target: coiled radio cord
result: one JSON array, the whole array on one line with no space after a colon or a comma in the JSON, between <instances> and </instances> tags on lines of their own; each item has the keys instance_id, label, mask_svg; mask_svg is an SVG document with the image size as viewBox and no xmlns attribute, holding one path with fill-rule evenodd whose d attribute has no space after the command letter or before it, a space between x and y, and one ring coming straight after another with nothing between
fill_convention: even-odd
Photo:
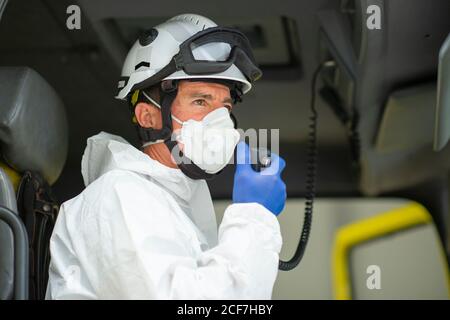
<instances>
[{"instance_id":1,"label":"coiled radio cord","mask_svg":"<svg viewBox=\"0 0 450 320\"><path fill-rule=\"evenodd\" d=\"M317 158L317 126L318 114L315 106L316 102L316 87L319 74L326 67L330 67L335 65L335 61L325 61L318 66L314 72L311 85L311 95L310 106L311 112L308 139L308 150L307 155L308 159L307 163L305 212L302 230L296 250L293 257L287 261L279 260L279 269L283 271L289 271L296 267L300 262L303 257L308 241L310 233L312 221L313 207L315 195L316 162Z\"/></svg>"}]
</instances>

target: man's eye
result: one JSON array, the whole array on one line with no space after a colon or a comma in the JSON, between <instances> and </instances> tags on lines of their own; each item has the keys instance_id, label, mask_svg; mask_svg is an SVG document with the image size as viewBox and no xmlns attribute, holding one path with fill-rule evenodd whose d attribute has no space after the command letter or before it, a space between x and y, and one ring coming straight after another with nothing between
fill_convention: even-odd
<instances>
[{"instance_id":1,"label":"man's eye","mask_svg":"<svg viewBox=\"0 0 450 320\"><path fill-rule=\"evenodd\" d=\"M193 102L195 105L204 106L206 105L206 101L202 99L196 99L198 100L194 100Z\"/></svg>"}]
</instances>

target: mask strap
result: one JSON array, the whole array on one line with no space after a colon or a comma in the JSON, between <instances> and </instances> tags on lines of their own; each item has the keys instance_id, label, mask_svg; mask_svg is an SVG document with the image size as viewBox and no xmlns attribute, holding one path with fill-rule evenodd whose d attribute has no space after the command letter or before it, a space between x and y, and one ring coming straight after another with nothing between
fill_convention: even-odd
<instances>
[{"instance_id":1,"label":"mask strap","mask_svg":"<svg viewBox=\"0 0 450 320\"><path fill-rule=\"evenodd\" d=\"M183 121L182 121L176 117L172 114L171 113L171 118L181 125L183 125Z\"/></svg>"},{"instance_id":2,"label":"mask strap","mask_svg":"<svg viewBox=\"0 0 450 320\"><path fill-rule=\"evenodd\" d=\"M161 110L162 108L160 104L158 103L153 99L144 91L142 91L143 95L151 102L157 107ZM183 121L182 121L176 117L172 114L171 113L171 118L181 125L183 124ZM165 140L160 140L153 142L149 142L145 144L145 146L157 143L163 142Z\"/></svg>"},{"instance_id":3,"label":"mask strap","mask_svg":"<svg viewBox=\"0 0 450 320\"><path fill-rule=\"evenodd\" d=\"M157 107L161 110L162 109L160 104L158 103L152 98L144 91L142 91L143 95L151 102Z\"/></svg>"},{"instance_id":4,"label":"mask strap","mask_svg":"<svg viewBox=\"0 0 450 320\"><path fill-rule=\"evenodd\" d=\"M166 140L161 139L159 140L146 142L142 144L141 148L144 148L150 145L159 144L157 143L162 143Z\"/></svg>"}]
</instances>

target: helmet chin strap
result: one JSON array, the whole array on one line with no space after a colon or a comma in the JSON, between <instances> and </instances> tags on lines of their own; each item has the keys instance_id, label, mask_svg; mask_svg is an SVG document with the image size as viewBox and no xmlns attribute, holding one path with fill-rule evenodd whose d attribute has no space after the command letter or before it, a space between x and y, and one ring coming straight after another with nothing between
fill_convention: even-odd
<instances>
[{"instance_id":1,"label":"helmet chin strap","mask_svg":"<svg viewBox=\"0 0 450 320\"><path fill-rule=\"evenodd\" d=\"M206 172L202 169L193 163L189 158L185 157L183 153L179 148L178 142L171 140L167 140L163 143L165 143L172 155L176 155L178 156L173 158L178 158L180 163L177 163L178 166L183 173L190 178L196 180L201 179L210 180L216 175L220 173L220 171L215 174L210 174Z\"/></svg>"},{"instance_id":2,"label":"helmet chin strap","mask_svg":"<svg viewBox=\"0 0 450 320\"><path fill-rule=\"evenodd\" d=\"M142 147L161 142L171 138L172 132L172 125L170 108L163 108L153 99L144 91L141 93L152 103L156 106L161 109L162 124L163 126L161 129L145 128L139 125L137 126L138 134L140 138L143 143ZM160 96L165 98L161 100L170 99L170 106L176 96L176 88L174 95L168 95L164 94L163 90L164 89L160 88Z\"/></svg>"},{"instance_id":3,"label":"helmet chin strap","mask_svg":"<svg viewBox=\"0 0 450 320\"><path fill-rule=\"evenodd\" d=\"M169 87L162 84L160 88L161 105L159 104L147 94L143 90L142 92L146 98L161 110L163 129L144 128L140 126L138 128L141 139L144 142L142 147L158 143L165 143L172 155L177 155L174 158L178 160L177 165L184 174L190 178L195 180L202 179L210 180L211 179L220 172L213 174L209 174L192 162L189 158L185 157L182 151L180 150L177 142L171 139L173 130L171 111L172 104L176 97L178 89L175 81L171 83L173 84Z\"/></svg>"}]
</instances>

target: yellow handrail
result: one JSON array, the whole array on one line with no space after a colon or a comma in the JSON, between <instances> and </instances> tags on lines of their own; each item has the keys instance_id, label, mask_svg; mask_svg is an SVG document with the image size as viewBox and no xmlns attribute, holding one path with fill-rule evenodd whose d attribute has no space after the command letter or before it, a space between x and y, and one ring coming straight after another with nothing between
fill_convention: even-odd
<instances>
[{"instance_id":1,"label":"yellow handrail","mask_svg":"<svg viewBox=\"0 0 450 320\"><path fill-rule=\"evenodd\" d=\"M432 222L432 218L424 206L414 202L403 207L386 212L342 227L337 231L332 252L332 266L334 295L336 299L343 300L351 299L352 296L348 262L349 251L355 246L376 238L423 224L427 224ZM448 270L446 262L446 270ZM449 281L447 277L447 285ZM448 278L448 271L446 273Z\"/></svg>"}]
</instances>

